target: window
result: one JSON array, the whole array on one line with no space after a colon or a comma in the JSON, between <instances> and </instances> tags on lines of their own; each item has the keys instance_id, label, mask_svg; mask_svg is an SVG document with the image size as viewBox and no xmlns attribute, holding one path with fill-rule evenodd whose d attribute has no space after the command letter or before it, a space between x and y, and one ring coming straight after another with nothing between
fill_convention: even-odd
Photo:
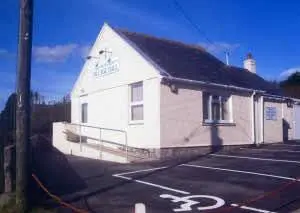
<instances>
[{"instance_id":1,"label":"window","mask_svg":"<svg viewBox=\"0 0 300 213\"><path fill-rule=\"evenodd\" d=\"M225 123L232 122L231 111L231 100L230 96L223 96L211 94L204 92L203 95L203 118L205 122L210 122Z\"/></svg>"},{"instance_id":2,"label":"window","mask_svg":"<svg viewBox=\"0 0 300 213\"><path fill-rule=\"evenodd\" d=\"M87 115L88 111L88 104L87 103L83 103L81 106L81 122L83 123L87 123L87 122L88 116L87 118L88 114Z\"/></svg>"},{"instance_id":3,"label":"window","mask_svg":"<svg viewBox=\"0 0 300 213\"><path fill-rule=\"evenodd\" d=\"M133 121L139 121L143 120L144 115L143 110L144 112L143 95L143 82L139 82L130 85L130 120Z\"/></svg>"}]
</instances>

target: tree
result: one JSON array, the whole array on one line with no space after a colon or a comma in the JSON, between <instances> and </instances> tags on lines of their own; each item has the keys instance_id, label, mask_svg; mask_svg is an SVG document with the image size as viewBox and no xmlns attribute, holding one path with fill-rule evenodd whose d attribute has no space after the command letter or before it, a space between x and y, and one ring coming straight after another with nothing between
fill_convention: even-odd
<instances>
[{"instance_id":1,"label":"tree","mask_svg":"<svg viewBox=\"0 0 300 213\"><path fill-rule=\"evenodd\" d=\"M2 138L1 138L6 144L4 145L7 145L13 143L14 143L15 122L16 104L16 94L14 93L10 95L5 105L5 107L3 111L1 112L0 117L0 129Z\"/></svg>"},{"instance_id":2,"label":"tree","mask_svg":"<svg viewBox=\"0 0 300 213\"><path fill-rule=\"evenodd\" d=\"M300 71L297 71L291 75L285 80L281 82L280 81L280 85L283 90L285 95L288 96L296 98L300 98Z\"/></svg>"},{"instance_id":3,"label":"tree","mask_svg":"<svg viewBox=\"0 0 300 213\"><path fill-rule=\"evenodd\" d=\"M291 75L285 80L280 83L282 87L283 86L300 86L300 71L297 71Z\"/></svg>"},{"instance_id":4,"label":"tree","mask_svg":"<svg viewBox=\"0 0 300 213\"><path fill-rule=\"evenodd\" d=\"M34 103L36 104L39 104L39 94L36 90L34 93L34 101L35 99Z\"/></svg>"},{"instance_id":5,"label":"tree","mask_svg":"<svg viewBox=\"0 0 300 213\"><path fill-rule=\"evenodd\" d=\"M11 144L15 144L15 133L16 125L15 121L16 105L16 94L11 94L8 99L5 106L4 110L1 112L0 117L0 169L0 191L3 192L4 190L4 147ZM14 180L11 180L11 183L14 183Z\"/></svg>"},{"instance_id":6,"label":"tree","mask_svg":"<svg viewBox=\"0 0 300 213\"><path fill-rule=\"evenodd\" d=\"M68 94L64 96L63 95L62 102L64 104L70 102L70 95Z\"/></svg>"}]
</instances>

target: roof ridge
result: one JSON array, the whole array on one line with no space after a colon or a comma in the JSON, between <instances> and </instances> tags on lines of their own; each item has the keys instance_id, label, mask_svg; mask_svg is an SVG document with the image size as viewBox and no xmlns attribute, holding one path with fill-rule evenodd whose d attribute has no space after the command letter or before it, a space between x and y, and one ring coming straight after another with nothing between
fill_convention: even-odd
<instances>
[{"instance_id":1,"label":"roof ridge","mask_svg":"<svg viewBox=\"0 0 300 213\"><path fill-rule=\"evenodd\" d=\"M251 72L245 68L236 66L234 65L226 65L225 63L225 70L227 68L231 68L240 70L242 72L248 72L249 74L257 76L261 78L266 81L266 79L256 73Z\"/></svg>"},{"instance_id":2,"label":"roof ridge","mask_svg":"<svg viewBox=\"0 0 300 213\"><path fill-rule=\"evenodd\" d=\"M141 53L156 66L164 71L168 72L171 76L188 79L206 81L229 85L241 86L252 89L262 89L271 92L275 94L280 92L273 90L266 80L257 74L245 70L244 68L232 65L227 65L213 54L209 52L199 45L188 44L181 41L173 40L159 37L138 32L132 32L128 30L120 28L113 28L113 30L133 45L133 47Z\"/></svg>"},{"instance_id":3,"label":"roof ridge","mask_svg":"<svg viewBox=\"0 0 300 213\"><path fill-rule=\"evenodd\" d=\"M130 31L126 29L118 28L113 28L117 31L123 33L127 33L134 34L146 37L152 39L159 40L167 42L174 44L176 44L187 47L187 48L191 48L206 52L208 51L203 47L199 45L186 43L178 40L174 40L161 37L155 36L140 32L136 32Z\"/></svg>"}]
</instances>

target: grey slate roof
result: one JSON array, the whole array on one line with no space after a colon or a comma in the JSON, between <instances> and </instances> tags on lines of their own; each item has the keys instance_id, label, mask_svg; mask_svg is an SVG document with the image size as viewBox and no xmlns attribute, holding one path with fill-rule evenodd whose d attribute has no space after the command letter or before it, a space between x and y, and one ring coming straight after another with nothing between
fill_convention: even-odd
<instances>
[{"instance_id":1,"label":"grey slate roof","mask_svg":"<svg viewBox=\"0 0 300 213\"><path fill-rule=\"evenodd\" d=\"M231 85L251 89L267 91L270 94L281 95L281 91L275 86L256 74L250 72L242 68L227 65L201 47L199 46L186 44L179 42L155 37L139 33L126 31L121 29L113 29L122 37L135 45L132 45L149 58L157 65L164 70L169 73L172 77L216 83L218 84Z\"/></svg>"}]
</instances>

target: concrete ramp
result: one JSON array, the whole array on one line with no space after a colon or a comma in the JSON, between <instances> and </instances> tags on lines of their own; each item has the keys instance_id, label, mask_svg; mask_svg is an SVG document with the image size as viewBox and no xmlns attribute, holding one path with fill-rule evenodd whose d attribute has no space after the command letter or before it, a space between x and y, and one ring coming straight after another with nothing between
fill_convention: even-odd
<instances>
[{"instance_id":1,"label":"concrete ramp","mask_svg":"<svg viewBox=\"0 0 300 213\"><path fill-rule=\"evenodd\" d=\"M128 151L128 147L124 146L124 144L119 144L107 141L101 140L101 143L98 139L90 137L87 135L79 137L79 135L73 132L70 133L70 130L66 131L66 124L59 122L57 123L53 123L53 146L60 151L65 154L84 157L88 158L108 161L120 163L130 163L130 162L147 160L150 156L147 154L142 154L138 152Z\"/></svg>"},{"instance_id":2,"label":"concrete ramp","mask_svg":"<svg viewBox=\"0 0 300 213\"><path fill-rule=\"evenodd\" d=\"M122 153L121 154L116 152L114 153L110 151L110 152L102 147L102 149L96 144L80 143L72 141L68 141L67 138L65 131L65 124L63 123L54 123L53 126L53 146L63 153L65 154L79 156L93 159L97 159L115 162L122 163L127 163L126 155Z\"/></svg>"}]
</instances>

